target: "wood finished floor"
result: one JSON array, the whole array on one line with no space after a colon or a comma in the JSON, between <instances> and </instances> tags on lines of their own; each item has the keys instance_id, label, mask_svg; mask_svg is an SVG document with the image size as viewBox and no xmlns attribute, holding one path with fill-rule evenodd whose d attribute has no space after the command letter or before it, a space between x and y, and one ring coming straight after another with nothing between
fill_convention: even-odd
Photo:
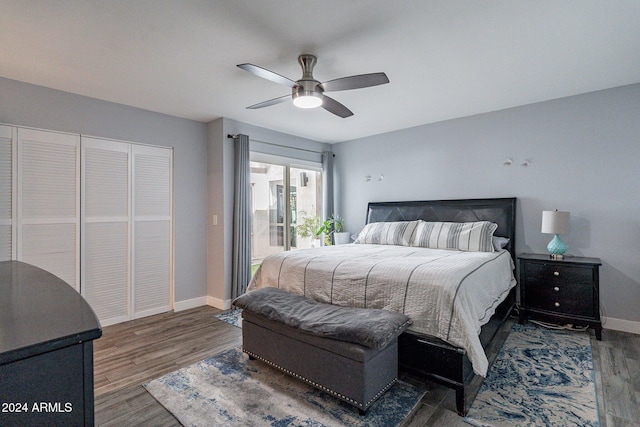
<instances>
[{"instance_id":1,"label":"wood finished floor","mask_svg":"<svg viewBox=\"0 0 640 427\"><path fill-rule=\"evenodd\" d=\"M180 368L194 363L227 349L241 345L241 330L215 318L220 310L206 306L175 313L168 313L149 317L103 328L103 337L94 342L95 400L95 420L97 426L180 426L179 422L141 386L144 382ZM602 342L591 339L594 358L596 387L601 424L606 427L631 426L640 427L640 336L604 329ZM427 426L468 426L455 412L455 396L451 390L433 383L427 383L428 390L418 410L405 424L410 427ZM405 381L415 380L404 376Z\"/></svg>"}]
</instances>

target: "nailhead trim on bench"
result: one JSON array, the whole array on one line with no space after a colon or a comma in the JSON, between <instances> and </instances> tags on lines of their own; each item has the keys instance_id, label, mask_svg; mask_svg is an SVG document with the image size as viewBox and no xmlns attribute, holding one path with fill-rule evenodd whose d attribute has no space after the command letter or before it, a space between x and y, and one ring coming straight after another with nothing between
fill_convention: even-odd
<instances>
[{"instance_id":1,"label":"nailhead trim on bench","mask_svg":"<svg viewBox=\"0 0 640 427\"><path fill-rule=\"evenodd\" d=\"M352 404L362 409L367 407L385 392L397 381L397 377L395 378L374 396L365 404L354 400L328 388L323 385L310 380L298 374L276 364L268 360L249 351L243 349L243 352L247 353L248 355L284 372L311 385Z\"/></svg>"}]
</instances>

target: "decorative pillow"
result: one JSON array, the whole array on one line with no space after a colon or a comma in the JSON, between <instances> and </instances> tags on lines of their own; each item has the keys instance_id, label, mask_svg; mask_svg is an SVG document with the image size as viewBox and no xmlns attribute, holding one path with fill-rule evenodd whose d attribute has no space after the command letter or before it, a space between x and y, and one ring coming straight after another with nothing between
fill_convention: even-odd
<instances>
[{"instance_id":1,"label":"decorative pillow","mask_svg":"<svg viewBox=\"0 0 640 427\"><path fill-rule=\"evenodd\" d=\"M412 242L412 246L424 247L436 249L453 249L465 251L494 252L494 247L492 241L493 234L497 228L497 224L486 221L460 223L448 222L432 222L420 221L416 228L415 236Z\"/></svg>"},{"instance_id":2,"label":"decorative pillow","mask_svg":"<svg viewBox=\"0 0 640 427\"><path fill-rule=\"evenodd\" d=\"M510 239L505 237L493 236L492 241L495 251L498 251L505 248L508 244L510 240Z\"/></svg>"},{"instance_id":3,"label":"decorative pillow","mask_svg":"<svg viewBox=\"0 0 640 427\"><path fill-rule=\"evenodd\" d=\"M410 246L414 234L419 221L403 221L399 222L379 222L367 224L359 234L354 243L359 244L373 244Z\"/></svg>"}]
</instances>

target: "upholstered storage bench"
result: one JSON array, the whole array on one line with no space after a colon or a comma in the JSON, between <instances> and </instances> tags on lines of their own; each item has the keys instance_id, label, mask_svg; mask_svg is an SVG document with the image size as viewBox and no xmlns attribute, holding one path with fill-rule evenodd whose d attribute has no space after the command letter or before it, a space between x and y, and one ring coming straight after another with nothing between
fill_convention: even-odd
<instances>
[{"instance_id":1,"label":"upholstered storage bench","mask_svg":"<svg viewBox=\"0 0 640 427\"><path fill-rule=\"evenodd\" d=\"M275 288L263 288L248 293L235 300L234 304L243 309L242 316L243 351L251 357L260 360L316 387L356 407L363 413L397 380L398 364L398 336L411 324L411 320L403 314L383 310L341 307L321 303Z\"/></svg>"}]
</instances>

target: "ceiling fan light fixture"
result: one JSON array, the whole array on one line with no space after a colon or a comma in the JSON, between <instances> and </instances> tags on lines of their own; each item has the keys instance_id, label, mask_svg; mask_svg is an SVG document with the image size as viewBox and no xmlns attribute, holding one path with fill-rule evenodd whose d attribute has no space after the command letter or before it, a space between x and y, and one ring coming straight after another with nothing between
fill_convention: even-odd
<instances>
[{"instance_id":1,"label":"ceiling fan light fixture","mask_svg":"<svg viewBox=\"0 0 640 427\"><path fill-rule=\"evenodd\" d=\"M342 104L331 97L323 95L326 92L339 91L363 88L389 83L388 77L383 72L356 75L335 79L322 83L313 77L313 69L317 61L316 56L309 54L302 54L297 58L304 74L301 79L295 81L266 69L249 63L237 64L238 67L257 76L291 88L291 97L295 106L299 108L310 109L320 107L337 116L343 118L353 116L353 112ZM256 109L279 104L286 101L289 96L286 95L249 106L248 109Z\"/></svg>"},{"instance_id":2,"label":"ceiling fan light fixture","mask_svg":"<svg viewBox=\"0 0 640 427\"><path fill-rule=\"evenodd\" d=\"M294 90L292 96L293 102L296 107L308 109L320 107L322 104L322 93L314 91L304 90Z\"/></svg>"}]
</instances>

